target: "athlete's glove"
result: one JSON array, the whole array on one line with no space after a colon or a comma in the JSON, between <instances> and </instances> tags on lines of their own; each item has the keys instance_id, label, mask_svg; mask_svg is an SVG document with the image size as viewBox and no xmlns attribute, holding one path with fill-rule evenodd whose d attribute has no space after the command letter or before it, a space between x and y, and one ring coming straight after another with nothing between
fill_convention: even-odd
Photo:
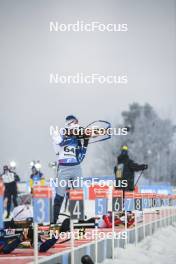
<instances>
[{"instance_id":1,"label":"athlete's glove","mask_svg":"<svg viewBox=\"0 0 176 264\"><path fill-rule=\"evenodd\" d=\"M148 169L148 165L146 164L142 164L141 167L142 165L142 170L144 170Z\"/></svg>"}]
</instances>

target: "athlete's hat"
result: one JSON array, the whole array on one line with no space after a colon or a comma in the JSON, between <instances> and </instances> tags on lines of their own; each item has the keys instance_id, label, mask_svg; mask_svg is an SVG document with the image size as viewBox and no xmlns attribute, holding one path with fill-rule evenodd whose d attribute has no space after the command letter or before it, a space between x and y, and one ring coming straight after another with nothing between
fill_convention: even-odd
<instances>
[{"instance_id":1,"label":"athlete's hat","mask_svg":"<svg viewBox=\"0 0 176 264\"><path fill-rule=\"evenodd\" d=\"M121 147L121 151L128 151L128 146L126 145L122 145Z\"/></svg>"},{"instance_id":2,"label":"athlete's hat","mask_svg":"<svg viewBox=\"0 0 176 264\"><path fill-rule=\"evenodd\" d=\"M9 165L4 165L3 168L4 171L9 169L8 166Z\"/></svg>"},{"instance_id":3,"label":"athlete's hat","mask_svg":"<svg viewBox=\"0 0 176 264\"><path fill-rule=\"evenodd\" d=\"M78 119L73 115L68 115L69 116L66 116L65 120L67 121L65 122L75 121L73 120L78 121Z\"/></svg>"}]
</instances>

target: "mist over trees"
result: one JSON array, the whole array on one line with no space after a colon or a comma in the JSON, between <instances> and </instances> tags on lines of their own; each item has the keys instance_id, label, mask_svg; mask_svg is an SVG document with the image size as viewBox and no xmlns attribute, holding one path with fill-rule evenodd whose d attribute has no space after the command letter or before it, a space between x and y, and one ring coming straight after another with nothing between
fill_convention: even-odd
<instances>
[{"instance_id":1,"label":"mist over trees","mask_svg":"<svg viewBox=\"0 0 176 264\"><path fill-rule=\"evenodd\" d=\"M150 104L141 105L137 103L129 104L129 109L121 113L123 122L115 124L116 128L127 126L130 128L127 136L113 136L110 140L103 142L97 146L97 155L96 168L92 168L92 174L97 175L107 175L113 173L113 168L116 162L117 156L120 152L120 148L122 144L127 144L129 147L129 154L131 158L140 163L145 163L149 165L148 171L145 171L144 177L150 180L148 182L169 182L175 185L176 183L176 127L170 119L161 119L154 109Z\"/></svg>"}]
</instances>

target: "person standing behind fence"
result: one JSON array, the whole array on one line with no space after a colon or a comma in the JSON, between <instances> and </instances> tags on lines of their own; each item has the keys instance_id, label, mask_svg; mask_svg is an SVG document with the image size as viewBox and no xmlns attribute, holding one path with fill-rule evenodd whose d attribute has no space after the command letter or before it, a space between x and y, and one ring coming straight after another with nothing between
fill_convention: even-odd
<instances>
[{"instance_id":1,"label":"person standing behind fence","mask_svg":"<svg viewBox=\"0 0 176 264\"><path fill-rule=\"evenodd\" d=\"M38 162L37 162L33 164L31 168L32 174L31 172L30 179L30 183L31 193L32 191L34 186L44 186L45 184L45 179L43 173L41 171L41 164Z\"/></svg>"},{"instance_id":2,"label":"person standing behind fence","mask_svg":"<svg viewBox=\"0 0 176 264\"><path fill-rule=\"evenodd\" d=\"M135 176L135 172L141 171L147 169L149 165L145 164L141 164L141 165L136 163L132 160L130 158L128 154L128 147L127 145L123 145L121 148L121 152L119 156L117 158L117 164L114 168L114 172L116 177L116 181L119 181L126 180L127 184L127 186L125 187L117 187L117 189L121 189L125 191L134 191L135 186L134 182ZM116 186L120 185L117 182Z\"/></svg>"},{"instance_id":3,"label":"person standing behind fence","mask_svg":"<svg viewBox=\"0 0 176 264\"><path fill-rule=\"evenodd\" d=\"M4 198L5 199L7 199L7 213L6 218L9 218L10 214L11 207L12 203L12 198L13 200L14 207L16 207L18 205L17 200L17 183L20 179L18 175L13 171L12 172L6 164L3 168L3 172L0 176L0 177L3 182L5 187Z\"/></svg>"}]
</instances>

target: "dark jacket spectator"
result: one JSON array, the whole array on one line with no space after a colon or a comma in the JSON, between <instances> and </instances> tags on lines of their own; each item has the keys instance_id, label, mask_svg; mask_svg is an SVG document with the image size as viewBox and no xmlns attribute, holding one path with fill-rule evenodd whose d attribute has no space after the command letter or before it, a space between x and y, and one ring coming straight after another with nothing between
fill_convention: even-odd
<instances>
[{"instance_id":1,"label":"dark jacket spectator","mask_svg":"<svg viewBox=\"0 0 176 264\"><path fill-rule=\"evenodd\" d=\"M123 189L126 191L134 191L134 182L135 172L147 169L149 167L145 164L141 164L141 165L136 163L128 157L128 147L126 146L124 146L120 149L122 150L120 155L118 156L117 161L117 166L114 167L114 172L117 180L126 180L128 185Z\"/></svg>"},{"instance_id":2,"label":"dark jacket spectator","mask_svg":"<svg viewBox=\"0 0 176 264\"><path fill-rule=\"evenodd\" d=\"M20 179L18 175L14 172L9 169L7 165L6 164L3 168L3 172L1 176L2 181L3 181L5 187L4 200L6 197L7 201L7 214L6 218L8 218L10 216L10 212L12 203L12 199L13 199L13 203L15 208L18 204L17 203L17 183Z\"/></svg>"}]
</instances>

